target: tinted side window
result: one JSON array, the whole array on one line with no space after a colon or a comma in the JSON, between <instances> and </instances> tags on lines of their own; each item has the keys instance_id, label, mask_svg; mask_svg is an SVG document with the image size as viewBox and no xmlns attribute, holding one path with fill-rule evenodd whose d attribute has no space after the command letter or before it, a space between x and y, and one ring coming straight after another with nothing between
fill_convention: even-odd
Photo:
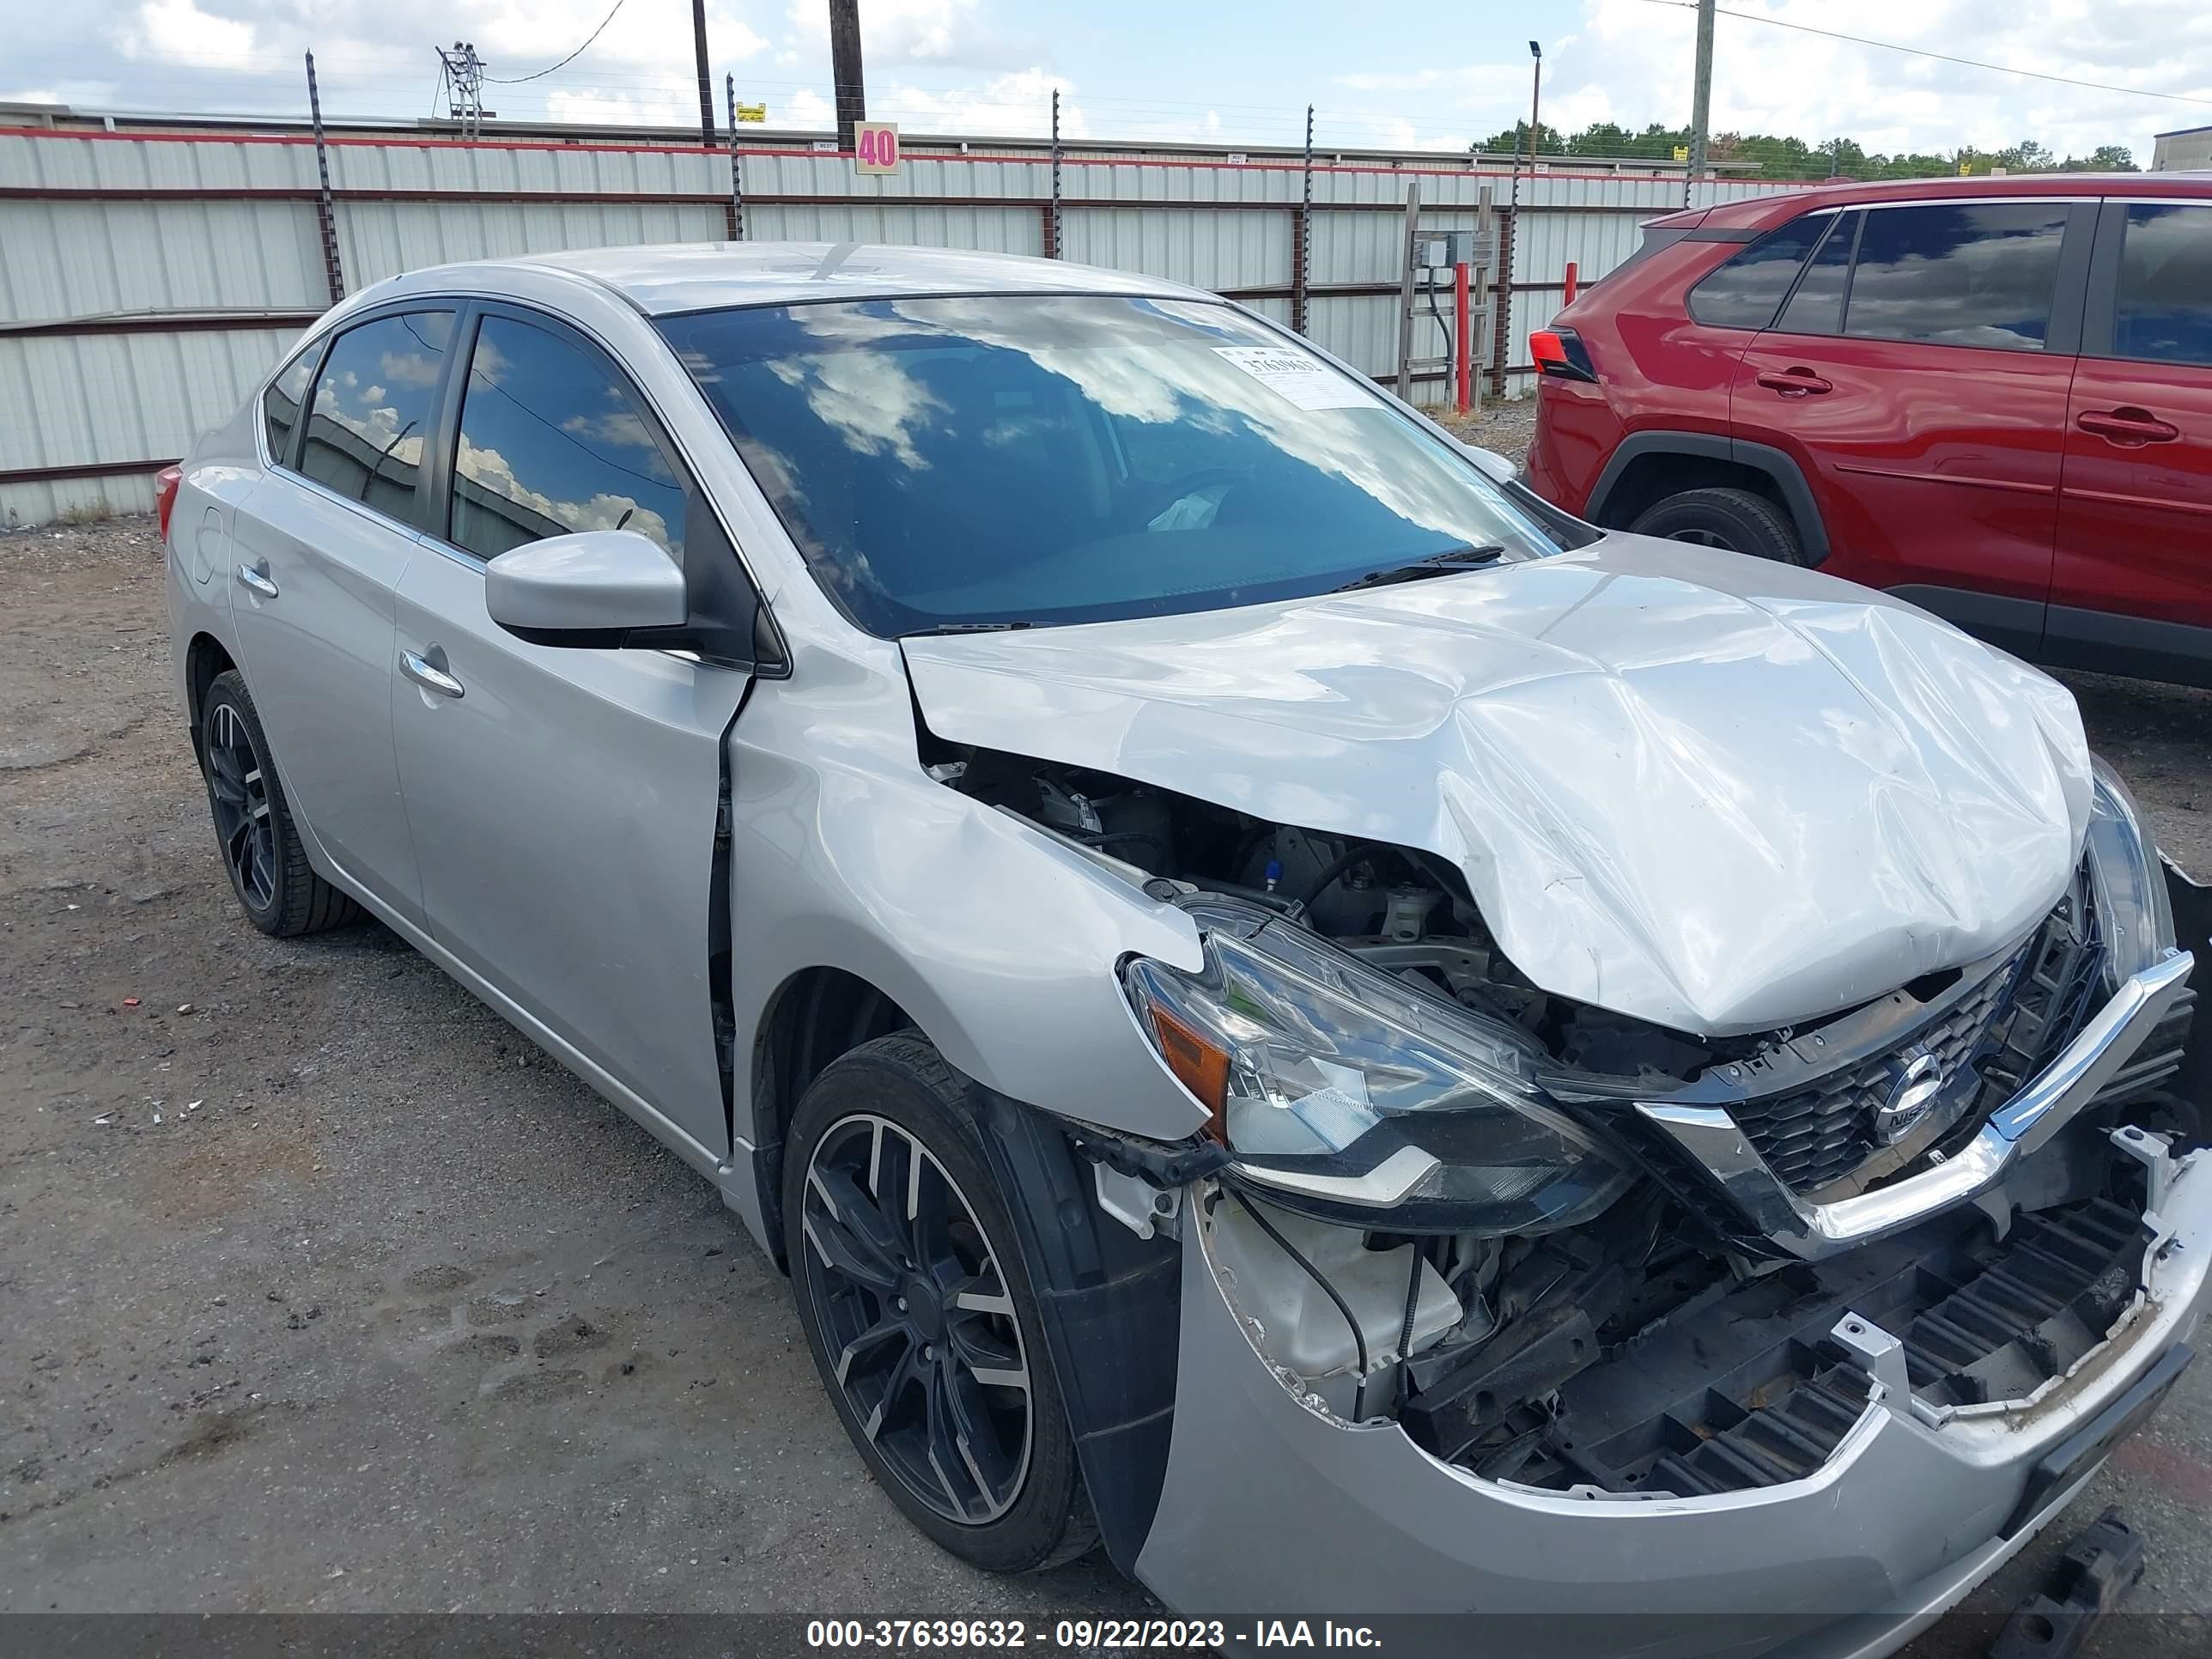
<instances>
[{"instance_id":1,"label":"tinted side window","mask_svg":"<svg viewBox=\"0 0 2212 1659\"><path fill-rule=\"evenodd\" d=\"M451 311L426 311L386 317L358 325L337 336L317 380L300 467L307 477L398 520L410 519L426 436L432 422L432 405L454 320Z\"/></svg>"},{"instance_id":2,"label":"tinted side window","mask_svg":"<svg viewBox=\"0 0 2212 1659\"><path fill-rule=\"evenodd\" d=\"M1844 303L1853 253L1863 214L1855 211L1835 216L1833 227L1822 241L1788 302L1776 327L1785 332L1831 335L1840 331Z\"/></svg>"},{"instance_id":3,"label":"tinted side window","mask_svg":"<svg viewBox=\"0 0 2212 1659\"><path fill-rule=\"evenodd\" d=\"M1806 214L1743 249L1692 287L1688 296L1689 311L1696 320L1705 325L1758 330L1768 326L1808 254L1830 225L1833 214Z\"/></svg>"},{"instance_id":4,"label":"tinted side window","mask_svg":"<svg viewBox=\"0 0 2212 1659\"><path fill-rule=\"evenodd\" d=\"M480 326L465 389L454 466L450 539L484 559L539 539L586 530L627 529L644 534L681 561L685 490L644 412L606 360L546 331L504 317L490 316Z\"/></svg>"},{"instance_id":5,"label":"tinted side window","mask_svg":"<svg viewBox=\"0 0 2212 1659\"><path fill-rule=\"evenodd\" d=\"M1844 331L1852 336L2037 351L2044 347L2057 285L2068 210L2064 204L2023 202L2000 204L1930 204L1869 210L1852 273Z\"/></svg>"},{"instance_id":6,"label":"tinted side window","mask_svg":"<svg viewBox=\"0 0 2212 1659\"><path fill-rule=\"evenodd\" d=\"M319 340L296 357L273 381L263 398L264 418L270 455L280 465L289 464L289 444L321 346Z\"/></svg>"},{"instance_id":7,"label":"tinted side window","mask_svg":"<svg viewBox=\"0 0 2212 1659\"><path fill-rule=\"evenodd\" d=\"M2155 362L2212 364L2212 207L2139 203L2128 207L2118 282L2113 349L2118 356Z\"/></svg>"}]
</instances>

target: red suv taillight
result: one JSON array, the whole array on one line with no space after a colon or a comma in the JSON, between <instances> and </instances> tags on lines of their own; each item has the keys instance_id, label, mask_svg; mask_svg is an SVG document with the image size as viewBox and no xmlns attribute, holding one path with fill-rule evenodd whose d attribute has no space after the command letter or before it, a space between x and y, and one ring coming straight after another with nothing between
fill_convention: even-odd
<instances>
[{"instance_id":1,"label":"red suv taillight","mask_svg":"<svg viewBox=\"0 0 2212 1659\"><path fill-rule=\"evenodd\" d=\"M156 512L160 532L164 541L167 538L172 515L180 485L181 470L179 465L172 465L162 470L156 477Z\"/></svg>"},{"instance_id":2,"label":"red suv taillight","mask_svg":"<svg viewBox=\"0 0 2212 1659\"><path fill-rule=\"evenodd\" d=\"M1531 356L1540 374L1547 377L1595 384L1597 378L1586 347L1571 328L1534 331L1529 337Z\"/></svg>"}]
</instances>

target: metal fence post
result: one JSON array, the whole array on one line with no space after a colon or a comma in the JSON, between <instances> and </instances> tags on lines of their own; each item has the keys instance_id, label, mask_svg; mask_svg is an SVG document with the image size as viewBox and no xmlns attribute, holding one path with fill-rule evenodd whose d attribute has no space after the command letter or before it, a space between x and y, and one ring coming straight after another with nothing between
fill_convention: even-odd
<instances>
[{"instance_id":1,"label":"metal fence post","mask_svg":"<svg viewBox=\"0 0 2212 1659\"><path fill-rule=\"evenodd\" d=\"M742 179L738 137L737 111L734 95L734 73L726 75L726 90L730 126L729 149L731 173L731 187L727 216L728 240L734 242L744 240Z\"/></svg>"},{"instance_id":2,"label":"metal fence post","mask_svg":"<svg viewBox=\"0 0 2212 1659\"><path fill-rule=\"evenodd\" d=\"M1061 159L1060 113L1060 94L1056 86L1051 94L1051 203L1048 224L1048 245L1045 250L1046 258L1059 258L1061 255Z\"/></svg>"},{"instance_id":3,"label":"metal fence post","mask_svg":"<svg viewBox=\"0 0 2212 1659\"><path fill-rule=\"evenodd\" d=\"M312 125L319 171L318 218L325 264L326 283L331 303L334 305L344 297L344 288L336 232L334 209L324 128L320 114L319 91L313 52L305 53L306 71L310 100Z\"/></svg>"},{"instance_id":4,"label":"metal fence post","mask_svg":"<svg viewBox=\"0 0 2212 1659\"><path fill-rule=\"evenodd\" d=\"M1306 112L1302 201L1297 217L1293 267L1292 330L1303 335L1309 331L1308 288L1310 258L1312 210L1314 106L1309 104Z\"/></svg>"},{"instance_id":5,"label":"metal fence post","mask_svg":"<svg viewBox=\"0 0 2212 1659\"><path fill-rule=\"evenodd\" d=\"M1510 362L1510 336L1512 307L1512 276L1516 250L1519 206L1516 175L1513 203L1505 210L1498 238L1499 252L1493 283L1492 356L1490 374L1492 394L1500 399L1504 396L1506 371Z\"/></svg>"}]
</instances>

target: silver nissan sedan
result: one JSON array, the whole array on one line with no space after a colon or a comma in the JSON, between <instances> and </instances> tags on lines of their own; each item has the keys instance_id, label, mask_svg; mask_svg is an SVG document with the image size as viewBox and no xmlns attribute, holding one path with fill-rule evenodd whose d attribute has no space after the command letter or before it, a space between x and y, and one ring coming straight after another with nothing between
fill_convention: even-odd
<instances>
[{"instance_id":1,"label":"silver nissan sedan","mask_svg":"<svg viewBox=\"0 0 2212 1659\"><path fill-rule=\"evenodd\" d=\"M164 489L174 655L225 867L251 922L283 937L375 916L691 1163L787 1272L821 1378L864 1463L917 1528L969 1563L1020 1572L1102 1547L1179 1614L1614 1613L1637 1653L1887 1653L2021 1548L2154 1409L2191 1354L2212 1266L2207 1042L2188 983L2212 904L2167 865L2059 684L1910 605L1800 568L1592 528L1271 319L1196 289L1059 263L886 247L750 245L627 249L450 266L381 283L332 310Z\"/></svg>"}]
</instances>

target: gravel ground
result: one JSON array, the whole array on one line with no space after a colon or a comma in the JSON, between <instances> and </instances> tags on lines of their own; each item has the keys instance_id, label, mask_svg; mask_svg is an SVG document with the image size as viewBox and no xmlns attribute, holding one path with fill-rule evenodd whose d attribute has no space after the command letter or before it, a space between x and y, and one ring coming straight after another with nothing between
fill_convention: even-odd
<instances>
[{"instance_id":1,"label":"gravel ground","mask_svg":"<svg viewBox=\"0 0 2212 1659\"><path fill-rule=\"evenodd\" d=\"M1140 1610L1144 1595L1097 1559L1030 1580L984 1579L926 1544L867 1480L818 1389L783 1282L698 1179L416 955L374 925L289 945L265 939L239 917L219 867L168 671L157 540L147 520L0 538L0 1610L758 1611L1031 1616ZM2212 1366L2202 1366L2036 1551L1914 1650L1928 1658L1972 1653L2069 1535L2113 1500L2148 1534L2151 1565L2136 1606L2212 1613ZM2212 870L2212 695L2084 677L2075 681L2094 738L2131 777L2176 857ZM1527 417L1510 404L1478 440L1510 451Z\"/></svg>"}]
</instances>

